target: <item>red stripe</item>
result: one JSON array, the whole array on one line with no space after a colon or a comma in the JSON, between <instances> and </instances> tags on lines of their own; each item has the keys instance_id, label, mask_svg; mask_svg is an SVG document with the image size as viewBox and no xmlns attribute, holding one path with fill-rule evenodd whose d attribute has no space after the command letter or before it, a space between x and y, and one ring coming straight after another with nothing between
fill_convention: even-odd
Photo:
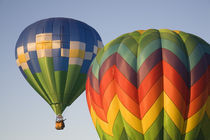
<instances>
[{"instance_id":1,"label":"red stripe","mask_svg":"<svg viewBox=\"0 0 210 140\"><path fill-rule=\"evenodd\" d=\"M136 87L126 79L120 71L115 67L115 78L114 78L115 80L123 91L133 100L138 104L138 96Z\"/></svg>"},{"instance_id":2,"label":"red stripe","mask_svg":"<svg viewBox=\"0 0 210 140\"><path fill-rule=\"evenodd\" d=\"M93 104L91 104L95 112L100 119L106 122L107 122L107 117L106 116L108 115L105 114L103 109L98 106L93 102L90 102Z\"/></svg>"},{"instance_id":3,"label":"red stripe","mask_svg":"<svg viewBox=\"0 0 210 140\"><path fill-rule=\"evenodd\" d=\"M86 81L86 98L89 110L90 113L91 111L91 103L90 94L91 94L89 90L89 83L90 85L89 81L89 77Z\"/></svg>"},{"instance_id":4,"label":"red stripe","mask_svg":"<svg viewBox=\"0 0 210 140\"><path fill-rule=\"evenodd\" d=\"M100 83L100 94L102 94L102 97L107 87L114 78L114 67L115 67L117 66L113 66L111 67L104 73L103 77L99 77L101 78Z\"/></svg>"},{"instance_id":5,"label":"red stripe","mask_svg":"<svg viewBox=\"0 0 210 140\"><path fill-rule=\"evenodd\" d=\"M208 88L206 88L200 95L200 96L195 99L191 102L189 106L189 110L188 113L187 118L189 118L199 111L203 106L206 102L208 97Z\"/></svg>"},{"instance_id":6,"label":"red stripe","mask_svg":"<svg viewBox=\"0 0 210 140\"><path fill-rule=\"evenodd\" d=\"M127 96L129 95L123 91L120 86L116 83L116 92L120 101L126 109L138 118L140 119L139 104L134 101L134 100L129 97L131 96Z\"/></svg>"},{"instance_id":7,"label":"red stripe","mask_svg":"<svg viewBox=\"0 0 210 140\"><path fill-rule=\"evenodd\" d=\"M208 87L208 71L206 71L202 77L191 87L191 91L190 102L191 102L201 94L206 87L207 85Z\"/></svg>"},{"instance_id":8,"label":"red stripe","mask_svg":"<svg viewBox=\"0 0 210 140\"><path fill-rule=\"evenodd\" d=\"M164 86L164 90L166 94L171 100L175 105L180 112L185 119L186 108L186 105L184 100L182 96L175 86L170 82L172 81L169 81L167 77L164 76L163 84Z\"/></svg>"},{"instance_id":9,"label":"red stripe","mask_svg":"<svg viewBox=\"0 0 210 140\"><path fill-rule=\"evenodd\" d=\"M89 90L91 87L89 80L89 78L88 78L86 87L87 89L86 88L87 92L86 90L87 100L90 113L91 111L91 107L92 105L93 109L99 118L100 118L104 121L107 122L106 116L103 109L96 104L95 104L93 100L93 95L92 97L93 93L91 90Z\"/></svg>"},{"instance_id":10,"label":"red stripe","mask_svg":"<svg viewBox=\"0 0 210 140\"><path fill-rule=\"evenodd\" d=\"M171 65L164 61L163 62L163 72L165 77L167 77L167 78L176 88L179 92L183 98L185 102L185 104L189 104L189 101L190 93L189 89L186 84L184 80L181 76Z\"/></svg>"},{"instance_id":11,"label":"red stripe","mask_svg":"<svg viewBox=\"0 0 210 140\"><path fill-rule=\"evenodd\" d=\"M157 81L162 75L162 62L161 62L157 64L150 72L145 78L140 85L138 89L138 95L139 103L141 103L144 98L151 88ZM142 75L138 75L139 78Z\"/></svg>"},{"instance_id":12,"label":"red stripe","mask_svg":"<svg viewBox=\"0 0 210 140\"><path fill-rule=\"evenodd\" d=\"M102 100L100 94L95 91L89 83L90 87L89 85L89 92L91 93L91 97L92 101L93 102L99 106L99 107L103 108Z\"/></svg>"}]
</instances>

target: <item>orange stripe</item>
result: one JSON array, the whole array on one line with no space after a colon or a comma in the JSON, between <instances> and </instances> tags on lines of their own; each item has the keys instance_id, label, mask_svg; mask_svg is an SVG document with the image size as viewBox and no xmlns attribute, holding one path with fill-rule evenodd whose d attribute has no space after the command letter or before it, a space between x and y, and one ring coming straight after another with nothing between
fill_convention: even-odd
<instances>
[{"instance_id":1,"label":"orange stripe","mask_svg":"<svg viewBox=\"0 0 210 140\"><path fill-rule=\"evenodd\" d=\"M100 94L104 94L104 93L106 89L110 83L114 78L114 74L113 76L114 72L113 73L114 69L115 66L110 67L104 74L103 77L99 77L101 78L100 83Z\"/></svg>"},{"instance_id":2,"label":"orange stripe","mask_svg":"<svg viewBox=\"0 0 210 140\"><path fill-rule=\"evenodd\" d=\"M176 87L181 94L183 98L184 99L186 104L189 104L189 99L190 93L189 89L186 84L182 77L179 74L171 65L164 61L163 62L163 70L164 76L166 76L169 81Z\"/></svg>"},{"instance_id":3,"label":"orange stripe","mask_svg":"<svg viewBox=\"0 0 210 140\"><path fill-rule=\"evenodd\" d=\"M90 87L89 83L90 85L89 81L90 83L89 79L89 77L86 81L86 98L89 110L90 113L91 109L91 103L90 94L91 94L89 90L89 85Z\"/></svg>"},{"instance_id":4,"label":"orange stripe","mask_svg":"<svg viewBox=\"0 0 210 140\"><path fill-rule=\"evenodd\" d=\"M89 85L89 90L91 94L91 97L92 101L100 107L102 108L103 106L102 102L101 95L94 90L90 84L89 83L90 87Z\"/></svg>"},{"instance_id":5,"label":"orange stripe","mask_svg":"<svg viewBox=\"0 0 210 140\"><path fill-rule=\"evenodd\" d=\"M152 87L142 101L139 105L140 111L140 119L142 119L147 112L155 102L162 92L163 90L163 79L161 76L158 81L154 84L153 85ZM139 95L142 93L138 93Z\"/></svg>"},{"instance_id":6,"label":"orange stripe","mask_svg":"<svg viewBox=\"0 0 210 140\"><path fill-rule=\"evenodd\" d=\"M115 80L112 80L107 87L104 93L103 98L103 105L105 114L107 115L107 112L111 103L113 99L116 94L115 89L116 89L116 85L114 81Z\"/></svg>"},{"instance_id":7,"label":"orange stripe","mask_svg":"<svg viewBox=\"0 0 210 140\"><path fill-rule=\"evenodd\" d=\"M116 92L118 96L119 99L125 108L134 115L138 118L140 119L139 105L135 102L134 101L134 100L129 97L131 96L127 96L129 95L123 91L120 86L116 83Z\"/></svg>"},{"instance_id":8,"label":"orange stripe","mask_svg":"<svg viewBox=\"0 0 210 140\"><path fill-rule=\"evenodd\" d=\"M200 96L193 100L189 105L189 109L187 118L189 118L199 111L206 102L208 98L208 88L206 88L200 95Z\"/></svg>"},{"instance_id":9,"label":"orange stripe","mask_svg":"<svg viewBox=\"0 0 210 140\"><path fill-rule=\"evenodd\" d=\"M106 122L107 120L106 121L106 116L104 112L103 108L99 107L95 102L94 104L94 100L92 94L93 96L93 92L95 94L93 89L91 87L89 78L88 77L86 88L87 86L87 92L86 90L88 104L91 104L89 105L89 109L91 112L90 108L91 110L91 105L95 111L97 115L98 116L103 120ZM90 90L91 88L92 90L93 91ZM100 95L99 96L100 98Z\"/></svg>"},{"instance_id":10,"label":"orange stripe","mask_svg":"<svg viewBox=\"0 0 210 140\"><path fill-rule=\"evenodd\" d=\"M95 111L98 117L102 118L100 119L102 120L106 122L107 122L107 116L105 114L103 109L99 107L93 102L91 102L91 105Z\"/></svg>"},{"instance_id":11,"label":"orange stripe","mask_svg":"<svg viewBox=\"0 0 210 140\"><path fill-rule=\"evenodd\" d=\"M185 117L186 107L185 102L181 94L177 89L171 82L171 81L168 80L167 77L164 76L164 81L163 79L164 85L163 83L164 87L164 92L165 90L166 94L176 106L182 115L184 117Z\"/></svg>"}]
</instances>

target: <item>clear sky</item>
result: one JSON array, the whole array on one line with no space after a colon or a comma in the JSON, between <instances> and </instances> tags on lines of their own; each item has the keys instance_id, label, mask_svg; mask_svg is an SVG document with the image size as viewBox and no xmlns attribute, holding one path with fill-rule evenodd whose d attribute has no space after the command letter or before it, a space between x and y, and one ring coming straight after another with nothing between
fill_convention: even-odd
<instances>
[{"instance_id":1,"label":"clear sky","mask_svg":"<svg viewBox=\"0 0 210 140\"><path fill-rule=\"evenodd\" d=\"M85 92L64 112L66 127L63 131L58 131L54 129L55 116L54 113L48 105L31 87L22 76L15 62L15 44L20 34L25 27L41 19L52 17L67 17L76 19L85 22L97 30L105 44L122 34L136 30L154 28L158 29L163 28L185 31L199 36L210 43L210 0L135 0L68 0L0 0L0 86L0 140L97 140L99 139L91 119L89 113L86 101Z\"/></svg>"}]
</instances>

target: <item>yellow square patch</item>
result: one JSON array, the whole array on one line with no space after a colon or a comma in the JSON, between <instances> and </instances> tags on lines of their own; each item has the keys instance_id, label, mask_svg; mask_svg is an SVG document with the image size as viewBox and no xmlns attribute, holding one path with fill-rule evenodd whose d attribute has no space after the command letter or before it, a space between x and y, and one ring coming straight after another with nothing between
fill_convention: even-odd
<instances>
[{"instance_id":1,"label":"yellow square patch","mask_svg":"<svg viewBox=\"0 0 210 140\"><path fill-rule=\"evenodd\" d=\"M26 62L27 62L26 59L25 54L22 54L18 56L19 62L20 64Z\"/></svg>"},{"instance_id":2,"label":"yellow square patch","mask_svg":"<svg viewBox=\"0 0 210 140\"><path fill-rule=\"evenodd\" d=\"M85 51L84 50L74 49L70 49L70 52L69 57L72 58L82 58L83 59L85 55Z\"/></svg>"},{"instance_id":3,"label":"yellow square patch","mask_svg":"<svg viewBox=\"0 0 210 140\"><path fill-rule=\"evenodd\" d=\"M36 50L45 49L52 49L52 41L45 41L47 42L42 42L36 43Z\"/></svg>"}]
</instances>

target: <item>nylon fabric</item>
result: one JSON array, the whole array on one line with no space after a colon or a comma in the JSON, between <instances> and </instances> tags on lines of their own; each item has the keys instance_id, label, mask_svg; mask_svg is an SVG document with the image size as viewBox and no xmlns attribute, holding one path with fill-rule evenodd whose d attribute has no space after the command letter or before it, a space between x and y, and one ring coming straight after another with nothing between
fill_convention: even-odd
<instances>
[{"instance_id":1,"label":"nylon fabric","mask_svg":"<svg viewBox=\"0 0 210 140\"><path fill-rule=\"evenodd\" d=\"M46 101L51 107L57 115L62 114L66 107L73 103L73 102L85 89L85 82L88 69L93 59L96 55L99 49L103 47L103 45L100 37L96 30L84 23L73 19L63 18L49 18L36 22L33 24L28 26L21 34L16 44L16 49L15 53L16 59L17 64L21 72L29 83Z\"/></svg>"},{"instance_id":2,"label":"nylon fabric","mask_svg":"<svg viewBox=\"0 0 210 140\"><path fill-rule=\"evenodd\" d=\"M97 55L93 61L89 69L86 85L86 94L89 110L94 124L101 140L146 140L169 139L184 140L203 139L207 140L209 138L210 124L209 98L210 93L209 89L210 55L210 46L205 41L194 35L180 31L175 31L164 29L157 30L155 29L144 30L146 31L141 30L125 34L108 43Z\"/></svg>"}]
</instances>

